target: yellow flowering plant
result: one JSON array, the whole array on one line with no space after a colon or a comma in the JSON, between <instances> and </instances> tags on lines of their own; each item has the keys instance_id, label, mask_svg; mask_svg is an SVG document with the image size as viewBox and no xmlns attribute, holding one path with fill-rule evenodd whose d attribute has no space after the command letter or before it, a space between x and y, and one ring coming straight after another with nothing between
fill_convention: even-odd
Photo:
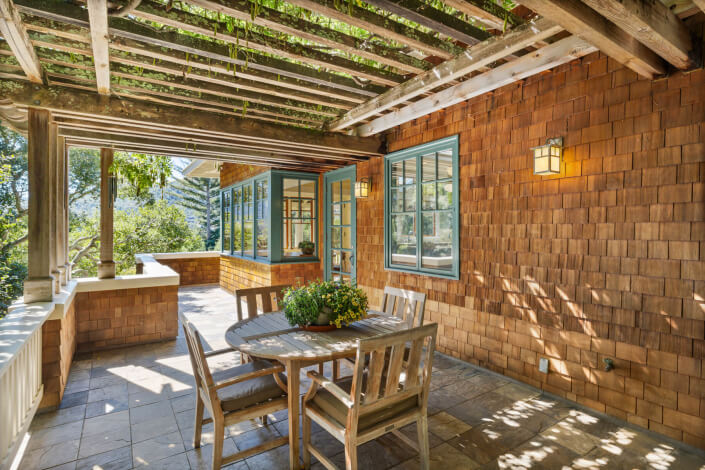
<instances>
[{"instance_id":1,"label":"yellow flowering plant","mask_svg":"<svg viewBox=\"0 0 705 470\"><path fill-rule=\"evenodd\" d=\"M284 314L291 325L316 325L322 313L326 314L328 323L339 328L346 326L365 317L367 313L368 301L365 291L350 284L333 281L316 281L304 286L288 289L285 293L283 300Z\"/></svg>"}]
</instances>

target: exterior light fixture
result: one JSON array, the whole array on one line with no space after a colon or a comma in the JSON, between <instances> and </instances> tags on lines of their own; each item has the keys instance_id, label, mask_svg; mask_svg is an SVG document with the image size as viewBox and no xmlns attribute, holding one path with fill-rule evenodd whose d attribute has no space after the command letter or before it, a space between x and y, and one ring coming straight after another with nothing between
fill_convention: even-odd
<instances>
[{"instance_id":1,"label":"exterior light fixture","mask_svg":"<svg viewBox=\"0 0 705 470\"><path fill-rule=\"evenodd\" d=\"M547 139L546 144L532 148L534 159L534 174L539 175L559 174L563 148L563 140L562 136L557 138Z\"/></svg>"},{"instance_id":2,"label":"exterior light fixture","mask_svg":"<svg viewBox=\"0 0 705 470\"><path fill-rule=\"evenodd\" d=\"M371 178L366 177L359 180L355 182L355 198L366 198L369 196L369 192L371 184Z\"/></svg>"}]
</instances>

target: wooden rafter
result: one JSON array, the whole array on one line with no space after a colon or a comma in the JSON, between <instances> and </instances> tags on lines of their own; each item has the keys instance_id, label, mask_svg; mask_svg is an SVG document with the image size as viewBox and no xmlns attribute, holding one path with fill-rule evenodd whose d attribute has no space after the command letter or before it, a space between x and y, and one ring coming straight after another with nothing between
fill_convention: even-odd
<instances>
[{"instance_id":1,"label":"wooden rafter","mask_svg":"<svg viewBox=\"0 0 705 470\"><path fill-rule=\"evenodd\" d=\"M0 32L7 42L25 74L30 81L37 83L42 83L42 69L38 58L31 44L26 30L23 24L20 16L12 0L0 0Z\"/></svg>"},{"instance_id":2,"label":"wooden rafter","mask_svg":"<svg viewBox=\"0 0 705 470\"><path fill-rule=\"evenodd\" d=\"M583 0L586 4L611 21L679 69L689 69L693 63L689 56L692 46L691 36L684 24L659 0Z\"/></svg>"},{"instance_id":3,"label":"wooden rafter","mask_svg":"<svg viewBox=\"0 0 705 470\"><path fill-rule=\"evenodd\" d=\"M351 92L362 92L376 89L373 85L361 85L353 79L272 57L235 50L224 45L203 39L168 31L158 31L152 28L127 19L113 17L109 19L109 33L114 36L133 40L199 57L203 59L221 61L246 69L253 69L309 82L319 85L332 87ZM23 11L37 16L87 28L89 24L86 11L78 6L65 3L59 0L17 0L17 6ZM403 81L403 76L379 69L377 80L391 86Z\"/></svg>"},{"instance_id":4,"label":"wooden rafter","mask_svg":"<svg viewBox=\"0 0 705 470\"><path fill-rule=\"evenodd\" d=\"M407 18L415 22L432 30L437 31L449 37L469 45L472 45L491 36L488 32L463 21L457 18L418 0L367 0L367 3L402 17Z\"/></svg>"},{"instance_id":5,"label":"wooden rafter","mask_svg":"<svg viewBox=\"0 0 705 470\"><path fill-rule=\"evenodd\" d=\"M622 29L593 10L579 0L523 0L522 4L539 14L556 22L572 33L582 38L597 47L603 52L641 75L650 78L665 73L665 67L663 62L655 53L628 34Z\"/></svg>"},{"instance_id":6,"label":"wooden rafter","mask_svg":"<svg viewBox=\"0 0 705 470\"><path fill-rule=\"evenodd\" d=\"M311 64L359 76L363 78L374 80L374 71L368 66L334 55L320 51L314 48L291 43L281 39L261 34L256 31L245 31L234 28L232 32L228 31L227 24L214 20L209 19L174 8L167 11L165 5L143 0L137 9L132 13L137 17L211 37L234 44L246 44L248 48L296 60L304 61ZM406 72L418 73L430 68L430 63L406 54L391 51L386 58L386 63Z\"/></svg>"},{"instance_id":7,"label":"wooden rafter","mask_svg":"<svg viewBox=\"0 0 705 470\"><path fill-rule=\"evenodd\" d=\"M405 102L477 70L508 55L520 50L534 43L548 38L560 32L562 28L551 21L546 19L541 19L530 25L524 25L502 36L496 36L475 45L454 59L442 63L425 73L417 76L398 86L393 88L378 96L373 98L349 111L339 119L329 124L327 129L334 130L341 130L381 112Z\"/></svg>"},{"instance_id":8,"label":"wooden rafter","mask_svg":"<svg viewBox=\"0 0 705 470\"><path fill-rule=\"evenodd\" d=\"M505 25L509 27L518 25L524 22L522 18L509 11L504 9L495 2L491 0L444 0L445 4L469 16L474 18L487 26L501 31L505 29Z\"/></svg>"},{"instance_id":9,"label":"wooden rafter","mask_svg":"<svg viewBox=\"0 0 705 470\"><path fill-rule=\"evenodd\" d=\"M33 106L45 108L59 112L90 116L95 119L118 117L132 123L139 124L157 121L159 125L199 132L207 129L235 137L247 139L254 148L257 143L275 143L290 147L306 146L311 149L332 150L366 156L381 155L384 150L380 138L364 138L297 128L261 122L255 124L246 119L193 110L187 113L175 106L150 104L129 99L121 99L110 97L99 97L97 94L58 86L38 86L12 80L2 79L0 83L0 95L12 100L17 105L27 107Z\"/></svg>"},{"instance_id":10,"label":"wooden rafter","mask_svg":"<svg viewBox=\"0 0 705 470\"><path fill-rule=\"evenodd\" d=\"M462 52L462 48L456 46L449 42L440 40L431 35L407 26L371 11L348 2L335 2L335 0L290 0L289 3L368 31L381 38L387 38L408 46L430 55L434 55L448 59Z\"/></svg>"},{"instance_id":11,"label":"wooden rafter","mask_svg":"<svg viewBox=\"0 0 705 470\"><path fill-rule=\"evenodd\" d=\"M110 94L110 76L108 22L108 9L107 0L88 0L87 7L90 25L90 30L97 87L99 93L105 95Z\"/></svg>"},{"instance_id":12,"label":"wooden rafter","mask_svg":"<svg viewBox=\"0 0 705 470\"><path fill-rule=\"evenodd\" d=\"M384 115L356 128L356 135L367 136L376 134L390 128L431 113L438 110L493 90L508 84L549 69L596 51L595 47L576 36L570 36L498 67L413 103L396 111Z\"/></svg>"},{"instance_id":13,"label":"wooden rafter","mask_svg":"<svg viewBox=\"0 0 705 470\"><path fill-rule=\"evenodd\" d=\"M359 95L324 86L314 87L304 82L251 69L234 73L228 63L195 57L186 58L183 53L166 50L162 48L127 39L117 38L111 44L111 61L200 81L220 84L238 89L262 93L268 96L274 96L319 105L346 108L352 103L364 102L364 96L374 96L377 94ZM31 16L26 22L32 41L36 46L59 50L73 54L90 55L88 33L86 29Z\"/></svg>"}]
</instances>

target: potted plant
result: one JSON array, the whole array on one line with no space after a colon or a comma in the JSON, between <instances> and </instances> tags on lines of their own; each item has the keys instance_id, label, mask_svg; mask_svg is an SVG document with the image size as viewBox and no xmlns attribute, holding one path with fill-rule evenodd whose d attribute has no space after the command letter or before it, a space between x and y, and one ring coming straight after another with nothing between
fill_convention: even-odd
<instances>
[{"instance_id":1,"label":"potted plant","mask_svg":"<svg viewBox=\"0 0 705 470\"><path fill-rule=\"evenodd\" d=\"M313 255L315 250L315 245L313 242L309 241L303 241L299 243L298 247L301 251L302 255L306 255L307 256Z\"/></svg>"},{"instance_id":2,"label":"potted plant","mask_svg":"<svg viewBox=\"0 0 705 470\"><path fill-rule=\"evenodd\" d=\"M368 304L367 297L363 290L346 283L327 281L325 282L313 282L308 285L287 289L282 302L285 316L291 325L297 325L307 330L316 331L326 331L346 326L366 316Z\"/></svg>"}]
</instances>

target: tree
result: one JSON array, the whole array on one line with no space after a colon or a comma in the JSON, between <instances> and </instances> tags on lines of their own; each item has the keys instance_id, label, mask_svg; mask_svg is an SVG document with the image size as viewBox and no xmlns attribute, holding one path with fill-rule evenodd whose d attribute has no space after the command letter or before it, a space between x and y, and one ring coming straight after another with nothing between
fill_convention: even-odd
<instances>
[{"instance_id":1,"label":"tree","mask_svg":"<svg viewBox=\"0 0 705 470\"><path fill-rule=\"evenodd\" d=\"M135 255L139 253L192 251L203 250L203 243L198 233L190 227L182 210L161 200L135 209L115 211L114 228L114 257L117 274L130 274L135 272ZM99 234L99 216L85 217L76 225L75 235L76 239L95 240L92 244L74 247L71 254L77 261L74 267L74 275L83 277L96 275L100 241L96 235ZM85 250L83 255L78 256L81 250Z\"/></svg>"},{"instance_id":2,"label":"tree","mask_svg":"<svg viewBox=\"0 0 705 470\"><path fill-rule=\"evenodd\" d=\"M220 213L218 201L219 193L219 186L216 179L210 178L199 178L181 177L170 183L169 194L173 196L177 205L183 208L194 212L202 231L202 236L206 250L213 250L220 236Z\"/></svg>"}]
</instances>

